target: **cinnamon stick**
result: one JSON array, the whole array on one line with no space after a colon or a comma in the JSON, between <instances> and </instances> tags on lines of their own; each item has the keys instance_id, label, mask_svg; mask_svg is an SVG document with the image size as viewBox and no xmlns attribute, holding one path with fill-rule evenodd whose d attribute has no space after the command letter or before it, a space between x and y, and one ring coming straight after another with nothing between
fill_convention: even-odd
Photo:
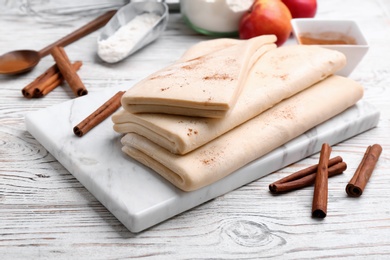
<instances>
[{"instance_id":1,"label":"cinnamon stick","mask_svg":"<svg viewBox=\"0 0 390 260\"><path fill-rule=\"evenodd\" d=\"M119 91L112 97L86 118L73 128L73 131L75 135L80 137L84 135L90 130L99 124L105 119L117 110L121 105L121 99L125 91Z\"/></svg>"},{"instance_id":2,"label":"cinnamon stick","mask_svg":"<svg viewBox=\"0 0 390 260\"><path fill-rule=\"evenodd\" d=\"M286 178L291 176L296 175L309 169L315 168L315 170L307 173L303 176L297 179L292 180L287 182L275 182L269 185L269 188L272 193L282 193L287 192L306 187L312 185L315 181L316 177L316 173L318 164L302 170L298 172L286 177ZM335 164L330 163L335 157L329 161L328 169L328 173L329 177L332 177L343 173L347 168L347 164L344 162L339 162Z\"/></svg>"},{"instance_id":3,"label":"cinnamon stick","mask_svg":"<svg viewBox=\"0 0 390 260\"><path fill-rule=\"evenodd\" d=\"M67 82L75 95L78 96L86 95L88 92L80 78L76 72L72 67L68 57L63 47L59 46L56 46L52 49L51 53L53 57L56 62L59 69L64 78Z\"/></svg>"},{"instance_id":4,"label":"cinnamon stick","mask_svg":"<svg viewBox=\"0 0 390 260\"><path fill-rule=\"evenodd\" d=\"M378 144L371 145L367 148L363 158L358 167L355 173L350 181L346 187L346 192L349 196L353 197L357 197L361 196L367 183L371 176L382 151L382 147Z\"/></svg>"},{"instance_id":5,"label":"cinnamon stick","mask_svg":"<svg viewBox=\"0 0 390 260\"><path fill-rule=\"evenodd\" d=\"M312 207L312 217L325 218L327 213L328 189L328 164L331 151L331 147L326 143L324 143L321 149L317 172L315 178L315 183L313 200Z\"/></svg>"},{"instance_id":6,"label":"cinnamon stick","mask_svg":"<svg viewBox=\"0 0 390 260\"><path fill-rule=\"evenodd\" d=\"M274 184L280 184L289 182L297 180L302 178L308 175L316 173L318 168L318 164L316 164L311 166L294 173L283 178L279 180L274 182L275 183L270 184L270 186ZM330 167L334 165L343 161L342 157L340 155L329 160L328 165L328 167Z\"/></svg>"},{"instance_id":7,"label":"cinnamon stick","mask_svg":"<svg viewBox=\"0 0 390 260\"><path fill-rule=\"evenodd\" d=\"M29 98L38 98L46 95L56 87L62 83L64 79L58 68L57 64L54 64L42 74L22 89L22 93L24 97ZM73 68L77 71L82 65L82 61L77 61L72 64Z\"/></svg>"},{"instance_id":8,"label":"cinnamon stick","mask_svg":"<svg viewBox=\"0 0 390 260\"><path fill-rule=\"evenodd\" d=\"M34 96L36 86L42 83L42 82L46 82L47 79L58 73L58 68L56 64L54 64L42 74L39 76L33 81L22 89L22 93L24 97L28 98L32 98L36 96Z\"/></svg>"},{"instance_id":9,"label":"cinnamon stick","mask_svg":"<svg viewBox=\"0 0 390 260\"><path fill-rule=\"evenodd\" d=\"M64 81L64 78L60 72L58 72L58 74L54 76L53 77L52 79L47 82L45 86L37 88L37 89L41 96L44 96L53 90L58 86ZM82 63L81 61L77 61L71 64L72 66L75 71L78 71L82 65Z\"/></svg>"}]
</instances>

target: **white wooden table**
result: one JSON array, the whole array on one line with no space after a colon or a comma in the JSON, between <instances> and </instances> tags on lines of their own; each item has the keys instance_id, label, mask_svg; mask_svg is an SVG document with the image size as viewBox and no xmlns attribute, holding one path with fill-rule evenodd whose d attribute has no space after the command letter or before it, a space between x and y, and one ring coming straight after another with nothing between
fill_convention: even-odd
<instances>
[{"instance_id":1,"label":"white wooden table","mask_svg":"<svg viewBox=\"0 0 390 260\"><path fill-rule=\"evenodd\" d=\"M390 0L319 0L318 18L352 19L357 21L370 44L370 51L350 77L362 83L366 89L364 100L374 104L381 110L381 117L378 127L334 146L332 151L342 155L349 168L348 173L329 180L329 193L328 216L323 220L311 219L310 214L313 188L309 187L280 196L272 196L268 190L268 184L301 168L314 164L318 161L318 154L297 163L173 218L138 234L131 233L106 209L25 130L24 117L27 112L57 104L73 98L73 93L65 84L43 98L27 100L21 96L21 89L54 63L52 57L45 57L32 72L16 77L0 76L0 259L123 259L127 258L160 259L256 259L260 258L303 259L325 258L390 259L390 104ZM96 55L96 32L65 48L70 58L82 60L84 64L79 73L90 93L98 92L103 89L120 85L131 85L150 73L174 61L191 45L208 37L198 35L186 27L178 13L170 16L167 30L159 40L123 62L115 65L103 64ZM67 22L42 21L31 15L22 15L0 6L0 54L15 49L40 49L91 20L94 16L84 16L76 20ZM367 146L376 143L381 144L384 150L375 171L361 198L347 198L344 188L360 161Z\"/></svg>"}]
</instances>

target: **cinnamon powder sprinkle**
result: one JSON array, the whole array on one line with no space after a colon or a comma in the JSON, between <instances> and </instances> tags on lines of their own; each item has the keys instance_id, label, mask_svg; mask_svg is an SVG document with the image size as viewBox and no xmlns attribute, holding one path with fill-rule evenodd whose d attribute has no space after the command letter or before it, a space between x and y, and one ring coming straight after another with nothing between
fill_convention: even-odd
<instances>
[{"instance_id":1,"label":"cinnamon powder sprinkle","mask_svg":"<svg viewBox=\"0 0 390 260\"><path fill-rule=\"evenodd\" d=\"M288 74L282 74L284 75L279 75L279 78L283 80L286 80L288 76Z\"/></svg>"},{"instance_id":2,"label":"cinnamon powder sprinkle","mask_svg":"<svg viewBox=\"0 0 390 260\"><path fill-rule=\"evenodd\" d=\"M210 165L215 159L216 158L212 158L210 159L206 159L202 160L203 164Z\"/></svg>"},{"instance_id":3,"label":"cinnamon powder sprinkle","mask_svg":"<svg viewBox=\"0 0 390 260\"><path fill-rule=\"evenodd\" d=\"M205 80L231 80L229 81L235 80L227 74L220 74L216 73L216 74L210 76L206 76L202 78Z\"/></svg>"},{"instance_id":4,"label":"cinnamon powder sprinkle","mask_svg":"<svg viewBox=\"0 0 390 260\"><path fill-rule=\"evenodd\" d=\"M295 119L295 106L289 106L284 109L285 110L274 112L273 111L273 116L274 118L287 119L291 120Z\"/></svg>"},{"instance_id":5,"label":"cinnamon powder sprinkle","mask_svg":"<svg viewBox=\"0 0 390 260\"><path fill-rule=\"evenodd\" d=\"M188 128L187 136L191 136L193 134L197 135L198 133L198 131L191 128Z\"/></svg>"},{"instance_id":6,"label":"cinnamon powder sprinkle","mask_svg":"<svg viewBox=\"0 0 390 260\"><path fill-rule=\"evenodd\" d=\"M213 165L217 166L218 162L218 160L219 162L222 155L223 157L224 151L217 147L212 147L208 150L202 151L201 154L201 158L199 158L201 163L208 166Z\"/></svg>"}]
</instances>

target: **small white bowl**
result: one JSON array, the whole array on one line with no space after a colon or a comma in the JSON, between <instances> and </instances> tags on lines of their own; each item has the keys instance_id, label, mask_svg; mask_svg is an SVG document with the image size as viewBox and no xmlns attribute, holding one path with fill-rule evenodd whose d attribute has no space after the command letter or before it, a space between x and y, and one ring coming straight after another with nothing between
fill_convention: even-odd
<instances>
[{"instance_id":1,"label":"small white bowl","mask_svg":"<svg viewBox=\"0 0 390 260\"><path fill-rule=\"evenodd\" d=\"M293 29L293 33L298 44L306 44L301 42L300 37L304 36L312 38L316 38L330 40L340 40L340 36L348 43L338 44L321 44L309 43L315 45L339 51L345 54L347 61L346 66L336 74L343 76L348 76L355 68L363 58L367 52L369 47L365 39L356 22L349 20L324 20L309 18L301 18L299 19L292 19L291 23Z\"/></svg>"}]
</instances>

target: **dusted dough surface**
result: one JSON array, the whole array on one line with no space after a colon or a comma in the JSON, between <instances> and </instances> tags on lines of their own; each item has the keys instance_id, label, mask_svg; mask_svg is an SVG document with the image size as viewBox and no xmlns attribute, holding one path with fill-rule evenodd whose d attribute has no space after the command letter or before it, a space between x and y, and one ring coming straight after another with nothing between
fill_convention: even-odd
<instances>
[{"instance_id":1,"label":"dusted dough surface","mask_svg":"<svg viewBox=\"0 0 390 260\"><path fill-rule=\"evenodd\" d=\"M125 135L122 139L123 151L140 162L153 169L166 179L179 188L185 191L195 190L212 183L224 177L250 162L264 155L315 126L340 113L357 102L363 95L363 87L353 80L337 76L332 76L318 83L311 87L280 103L256 117L199 148L185 155L175 155L145 138L139 135L132 133Z\"/></svg>"},{"instance_id":2,"label":"dusted dough surface","mask_svg":"<svg viewBox=\"0 0 390 260\"><path fill-rule=\"evenodd\" d=\"M136 114L130 113L125 110L120 110L112 116L115 131L122 133L129 133L133 132L142 135L175 154L185 154L210 141L240 124L250 119L283 100L307 88L341 69L346 63L345 56L339 52L315 46L293 45L270 50L255 63L247 79L243 90L235 106L222 118L197 118L165 114ZM199 54L199 51L204 49L191 48L192 52L186 55ZM217 43L224 44L233 44L233 41L222 41L212 43L214 47Z\"/></svg>"},{"instance_id":3,"label":"dusted dough surface","mask_svg":"<svg viewBox=\"0 0 390 260\"><path fill-rule=\"evenodd\" d=\"M158 108L159 113L166 113L170 114L175 113L190 116L215 117L223 117L226 112L234 106L245 82L249 70L259 57L269 50L277 47L274 43L277 38L273 35L267 35L254 38L245 41L241 41L237 44L232 44L225 48L188 60L181 60L149 76L128 90L122 98L122 105L124 109L130 112L144 113L155 112ZM215 115L215 110L222 111L221 115ZM196 49L206 48L201 45ZM188 58L196 54L188 54ZM208 110L212 110L212 113L207 113ZM171 107L176 107L179 109L171 109ZM153 106L158 106L157 109Z\"/></svg>"}]
</instances>

